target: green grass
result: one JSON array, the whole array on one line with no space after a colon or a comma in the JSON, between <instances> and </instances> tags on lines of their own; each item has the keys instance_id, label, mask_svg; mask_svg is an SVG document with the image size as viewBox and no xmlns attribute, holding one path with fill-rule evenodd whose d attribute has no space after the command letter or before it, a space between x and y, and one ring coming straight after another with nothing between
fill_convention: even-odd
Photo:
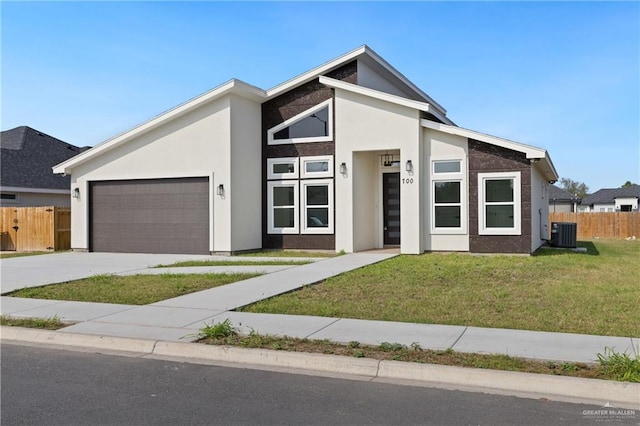
<instances>
[{"instance_id":1,"label":"green grass","mask_svg":"<svg viewBox=\"0 0 640 426\"><path fill-rule=\"evenodd\" d=\"M223 345L299 352L316 353L382 360L392 360L443 365L534 373L611 380L618 380L616 376L597 364L544 362L512 357L505 355L495 355L464 353L451 350L438 351L423 349L416 343L408 346L397 343L384 342L377 346L365 345L355 341L344 344L335 343L328 340L313 340L257 334L254 330L248 335L240 335L230 322L227 320L222 323L205 325L195 336L200 338L199 343L215 345Z\"/></svg>"},{"instance_id":2,"label":"green grass","mask_svg":"<svg viewBox=\"0 0 640 426\"><path fill-rule=\"evenodd\" d=\"M201 261L185 261L167 265L159 265L155 268L184 267L196 267L219 266L268 266L291 265L304 265L312 262L305 260L272 260L262 261L240 260L236 261L228 260L203 260Z\"/></svg>"},{"instance_id":3,"label":"green grass","mask_svg":"<svg viewBox=\"0 0 640 426\"><path fill-rule=\"evenodd\" d=\"M138 305L144 305L179 296L251 278L261 274L246 274L175 274L122 276L108 275L99 275L70 282L39 287L21 289L8 294L10 296L30 298L93 302Z\"/></svg>"},{"instance_id":4,"label":"green grass","mask_svg":"<svg viewBox=\"0 0 640 426\"><path fill-rule=\"evenodd\" d=\"M416 256L401 256L331 278L317 285L309 286L297 291L262 301L242 309L247 312L291 314L486 327L640 337L638 310L640 303L640 286L637 279L640 274L640 242L620 240L595 240L579 244L588 249L588 253L576 253L564 250L542 250L534 256L478 256L467 254L445 254L433 253Z\"/></svg>"},{"instance_id":5,"label":"green grass","mask_svg":"<svg viewBox=\"0 0 640 426\"><path fill-rule=\"evenodd\" d=\"M39 255L50 254L55 252L53 251L37 251L35 252L8 252L0 253L0 259L4 259L18 257L22 257Z\"/></svg>"},{"instance_id":6,"label":"green grass","mask_svg":"<svg viewBox=\"0 0 640 426\"><path fill-rule=\"evenodd\" d=\"M280 250L272 250L266 249L255 252L240 254L238 256L247 257L297 257L320 258L328 258L337 256L339 254L332 251L314 251Z\"/></svg>"},{"instance_id":7,"label":"green grass","mask_svg":"<svg viewBox=\"0 0 640 426\"><path fill-rule=\"evenodd\" d=\"M0 315L0 325L4 326L8 326L32 328L55 330L62 328L68 325L60 321L57 316L46 318L15 318Z\"/></svg>"}]
</instances>

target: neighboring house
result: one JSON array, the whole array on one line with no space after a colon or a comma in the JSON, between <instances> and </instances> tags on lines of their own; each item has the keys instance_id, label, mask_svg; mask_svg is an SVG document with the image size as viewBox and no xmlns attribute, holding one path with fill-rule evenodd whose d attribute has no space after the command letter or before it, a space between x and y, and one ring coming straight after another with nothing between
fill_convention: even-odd
<instances>
[{"instance_id":1,"label":"neighboring house","mask_svg":"<svg viewBox=\"0 0 640 426\"><path fill-rule=\"evenodd\" d=\"M580 212L627 212L638 211L638 201L640 197L640 185L635 184L625 188L607 188L601 189L583 199L579 209Z\"/></svg>"},{"instance_id":2,"label":"neighboring house","mask_svg":"<svg viewBox=\"0 0 640 426\"><path fill-rule=\"evenodd\" d=\"M72 248L78 250L128 252L222 253L267 248L321 249L354 252L397 245L402 253L454 251L532 253L548 236L548 186L559 178L546 150L455 126L445 109L365 45L344 55L266 91L234 79L54 167L55 172L71 175L71 187L79 195L72 203Z\"/></svg>"},{"instance_id":3,"label":"neighboring house","mask_svg":"<svg viewBox=\"0 0 640 426\"><path fill-rule=\"evenodd\" d=\"M576 197L564 189L551 184L549 187L549 210L551 213L572 212L578 212L578 205L581 201L580 197Z\"/></svg>"},{"instance_id":4,"label":"neighboring house","mask_svg":"<svg viewBox=\"0 0 640 426\"><path fill-rule=\"evenodd\" d=\"M0 182L0 206L59 206L66 207L70 206L70 177L53 174L52 167L57 164L70 158L87 149L79 148L36 130L26 126L21 126L13 129L1 132L0 139L0 159L1 163Z\"/></svg>"}]
</instances>

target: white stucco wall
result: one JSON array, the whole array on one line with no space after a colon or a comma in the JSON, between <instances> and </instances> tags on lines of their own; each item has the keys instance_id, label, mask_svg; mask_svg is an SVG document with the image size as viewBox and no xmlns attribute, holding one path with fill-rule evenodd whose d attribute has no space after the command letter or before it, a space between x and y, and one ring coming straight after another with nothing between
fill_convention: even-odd
<instances>
[{"instance_id":1,"label":"white stucco wall","mask_svg":"<svg viewBox=\"0 0 640 426\"><path fill-rule=\"evenodd\" d=\"M262 183L261 118L261 105L257 103L238 96L232 96L231 101L231 179L224 185L230 189L231 203L231 250L236 251L262 248Z\"/></svg>"},{"instance_id":2,"label":"white stucco wall","mask_svg":"<svg viewBox=\"0 0 640 426\"><path fill-rule=\"evenodd\" d=\"M346 161L349 172L347 177L337 176L336 183L336 200L352 200L355 194L372 190L373 184L366 177L371 175L370 167L363 167L359 158L354 162L354 153L400 149L400 178L412 183L401 184L400 198L401 206L401 252L415 254L422 253L421 225L423 221L421 211L422 206L421 131L418 111L410 108L375 99L336 88L335 105L336 146L335 165ZM360 249L368 237L359 235L361 228L354 228L355 221L370 220L380 215L380 207L375 211L368 211L355 207L355 203L347 202L336 202L336 250L353 251L356 247ZM405 165L407 160L413 160L413 173L406 172Z\"/></svg>"},{"instance_id":3,"label":"white stucco wall","mask_svg":"<svg viewBox=\"0 0 640 426\"><path fill-rule=\"evenodd\" d=\"M423 159L424 165L424 182L425 194L423 206L425 225L423 229L424 251L469 251L468 220L468 142L467 138L449 134L423 127L422 134L424 149ZM462 179L461 186L461 230L435 230L432 217L434 199L433 194L433 183L432 164L433 160L461 160L461 175ZM448 179L444 175L439 179Z\"/></svg>"},{"instance_id":4,"label":"white stucco wall","mask_svg":"<svg viewBox=\"0 0 640 426\"><path fill-rule=\"evenodd\" d=\"M353 226L354 234L352 251L359 251L382 246L380 241L382 226L379 216L370 214L370 212L379 212L381 204L381 189L379 183L380 177L378 169L379 158L375 153L369 152L353 152L353 170L359 171L353 175L353 187L360 189L354 191L352 201L354 214L353 215ZM344 198L340 198L335 201L340 204L350 201Z\"/></svg>"},{"instance_id":5,"label":"white stucco wall","mask_svg":"<svg viewBox=\"0 0 640 426\"><path fill-rule=\"evenodd\" d=\"M71 245L73 249L87 250L89 246L88 235L88 181L208 176L210 180L210 201L213 205L213 214L210 226L210 250L215 251L232 251L230 219L231 215L230 203L217 197L213 189L218 182L222 183L231 182L230 161L230 96L227 95L162 125L75 167L72 171L72 188L80 188L80 199L72 199L72 238Z\"/></svg>"},{"instance_id":6,"label":"white stucco wall","mask_svg":"<svg viewBox=\"0 0 640 426\"><path fill-rule=\"evenodd\" d=\"M406 98L410 98L410 96L399 88L391 83L391 82L378 74L361 60L358 60L357 67L357 71L358 85L391 94L401 96Z\"/></svg>"},{"instance_id":7,"label":"white stucco wall","mask_svg":"<svg viewBox=\"0 0 640 426\"><path fill-rule=\"evenodd\" d=\"M549 184L540 170L539 165L535 164L531 167L531 253L539 247L550 237L549 232ZM523 199L523 202L527 201Z\"/></svg>"}]
</instances>

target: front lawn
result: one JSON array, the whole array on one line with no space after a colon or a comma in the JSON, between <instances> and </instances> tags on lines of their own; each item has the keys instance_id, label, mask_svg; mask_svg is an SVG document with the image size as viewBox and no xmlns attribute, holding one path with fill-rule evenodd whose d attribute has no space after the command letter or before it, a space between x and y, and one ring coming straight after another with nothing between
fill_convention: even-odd
<instances>
[{"instance_id":1,"label":"front lawn","mask_svg":"<svg viewBox=\"0 0 640 426\"><path fill-rule=\"evenodd\" d=\"M639 337L640 333L640 242L621 240L595 240L578 244L588 249L587 253L545 249L532 256L479 256L467 254L433 253L416 256L401 256L340 275L291 293L262 301L242 309L247 312L291 314L485 327Z\"/></svg>"},{"instance_id":2,"label":"front lawn","mask_svg":"<svg viewBox=\"0 0 640 426\"><path fill-rule=\"evenodd\" d=\"M191 293L216 287L262 275L242 273L240 274L176 274L120 276L112 275L99 275L75 281L38 287L21 289L8 294L10 296L29 298L123 304L134 305L144 305Z\"/></svg>"}]
</instances>

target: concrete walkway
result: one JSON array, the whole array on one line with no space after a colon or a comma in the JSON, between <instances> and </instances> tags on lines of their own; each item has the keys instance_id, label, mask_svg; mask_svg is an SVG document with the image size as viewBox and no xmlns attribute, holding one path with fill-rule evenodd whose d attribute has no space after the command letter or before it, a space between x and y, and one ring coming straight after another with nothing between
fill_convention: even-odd
<instances>
[{"instance_id":1,"label":"concrete walkway","mask_svg":"<svg viewBox=\"0 0 640 426\"><path fill-rule=\"evenodd\" d=\"M607 346L621 352L636 354L640 346L640 339L636 337L614 337L441 325L419 324L306 316L260 314L233 312L234 309L323 280L329 277L390 258L396 254L382 253L360 253L319 260L307 265L276 267L266 275L144 306L137 306L0 297L0 314L9 316L46 318L56 316L62 320L77 323L61 330L62 332L171 341L192 341L203 324L228 319L245 333L254 330L262 334L285 335L293 337L329 340L346 343L353 341L373 345L388 342L409 345L416 343L425 349L443 350L450 349L462 352L502 354L519 357L572 362L594 362ZM184 260L185 256L158 255L129 255L131 259L120 259L109 267L109 254L86 254L68 253L49 275L49 281L90 272L130 274L144 272L148 266ZM34 267L31 274L27 271L18 272L5 266L10 262L2 261L2 289L44 281L44 266ZM79 264L82 259L96 260L97 265L90 268L76 265L74 271L66 272L61 265ZM57 254L33 257L48 261L56 260ZM5 281L19 276L21 284ZM210 256L186 256L190 259L211 258ZM197 269L201 273L211 268ZM36 262L25 262L33 266ZM113 260L122 256L114 255Z\"/></svg>"}]
</instances>

